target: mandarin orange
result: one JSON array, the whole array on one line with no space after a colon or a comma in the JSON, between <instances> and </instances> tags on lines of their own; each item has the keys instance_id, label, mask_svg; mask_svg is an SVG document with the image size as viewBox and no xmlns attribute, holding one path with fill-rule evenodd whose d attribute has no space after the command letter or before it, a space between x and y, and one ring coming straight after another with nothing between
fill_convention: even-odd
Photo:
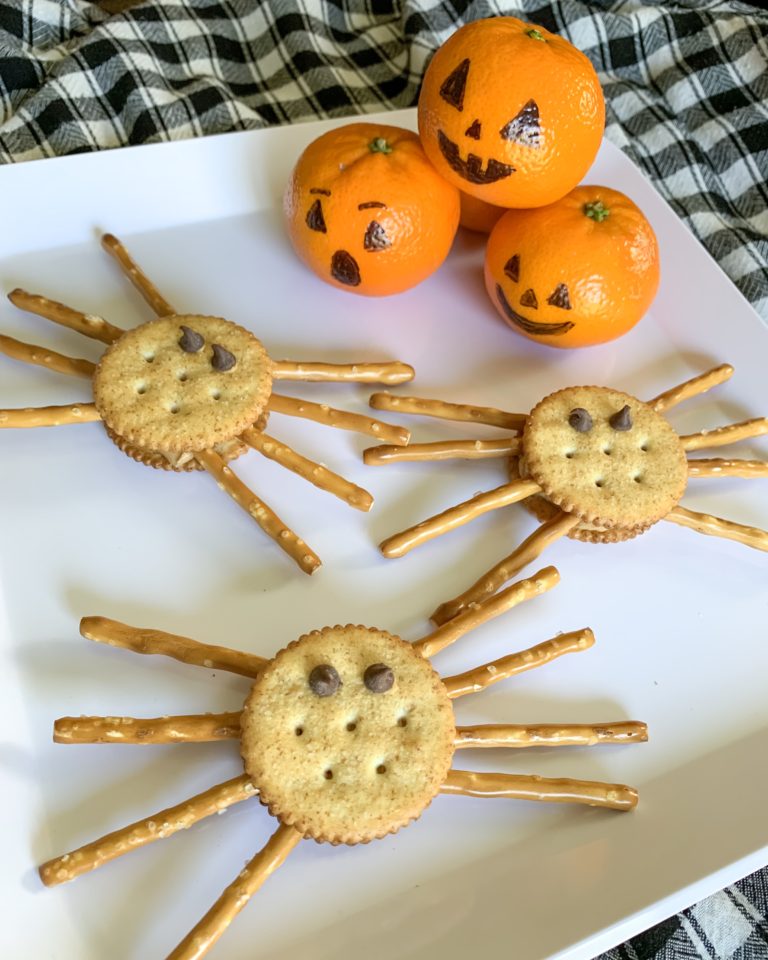
<instances>
[{"instance_id":1,"label":"mandarin orange","mask_svg":"<svg viewBox=\"0 0 768 960\"><path fill-rule=\"evenodd\" d=\"M450 249L459 224L459 191L440 176L428 160L415 133L398 127L372 123L353 123L333 129L313 141L301 155L293 171L284 196L284 216L289 236L297 254L321 279L341 289L373 297L399 293L420 283L441 265Z\"/></svg>"},{"instance_id":2,"label":"mandarin orange","mask_svg":"<svg viewBox=\"0 0 768 960\"><path fill-rule=\"evenodd\" d=\"M529 338L554 347L582 347L610 341L629 331L647 311L656 294L659 281L659 254L655 233L641 210L624 193L601 186L579 186L556 203L532 210L508 210L498 222L489 236L485 261L485 284L494 307L513 329Z\"/></svg>"},{"instance_id":3,"label":"mandarin orange","mask_svg":"<svg viewBox=\"0 0 768 960\"><path fill-rule=\"evenodd\" d=\"M435 53L425 73L418 104L419 132L427 155L440 173L457 187L489 203L506 207L534 207L552 203L566 194L582 179L598 152L604 128L604 100L597 74L587 57L563 37L509 16L474 21L458 29Z\"/></svg>"}]
</instances>

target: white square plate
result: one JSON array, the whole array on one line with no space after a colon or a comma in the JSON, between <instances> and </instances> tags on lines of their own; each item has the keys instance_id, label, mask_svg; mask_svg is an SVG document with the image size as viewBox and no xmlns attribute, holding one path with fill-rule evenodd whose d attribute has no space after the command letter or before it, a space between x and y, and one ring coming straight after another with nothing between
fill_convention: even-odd
<instances>
[{"instance_id":1,"label":"white square plate","mask_svg":"<svg viewBox=\"0 0 768 960\"><path fill-rule=\"evenodd\" d=\"M239 773L237 745L62 747L50 743L53 718L66 714L156 715L237 709L247 688L244 680L88 643L77 634L81 615L100 614L269 655L305 631L337 621L375 625L414 639L428 630L427 615L511 550L535 525L520 506L485 517L396 561L383 560L375 546L383 537L505 479L502 461L363 467L364 438L275 415L270 431L373 492L377 504L361 515L252 452L236 470L321 555L325 566L309 580L203 474L177 476L147 469L122 456L97 424L0 433L0 684L3 850L0 884L2 956L93 959L166 956L267 838L275 824L258 804L245 804L59 888L44 890L34 865ZM561 541L543 557L563 574L558 588L485 626L436 658L441 673L457 672L567 630L593 626L597 646L457 703L459 722L647 720L652 738L646 745L593 749L463 752L460 766L628 782L640 788L640 808L627 815L585 808L439 797L416 824L383 841L351 849L303 843L243 912L213 952L220 960L466 957L588 958L768 861L768 696L768 558L762 553L662 523L635 541L608 547ZM650 314L626 337L594 350L554 352L518 337L499 321L481 286L482 237L463 234L443 267L419 287L398 297L370 301L334 290L310 275L294 256L281 226L280 197L289 170L303 146L332 124L310 124L0 168L0 283L6 291L18 285L132 327L150 312L97 244L99 231L115 231L171 302L183 311L219 314L253 329L276 358L355 360L398 358L414 364L418 378L404 392L524 411L561 384L598 382L647 398L723 360L736 366L733 380L669 415L681 433L768 413L765 367L768 330L625 155L605 143L587 180L624 190L644 209L660 237L662 287ZM0 358L0 406L28 406L90 400L89 384ZM768 527L764 482L693 480L684 503L744 523ZM78 356L98 358L101 345L0 303L0 331ZM370 390L361 385L294 385L288 391L362 413ZM418 441L495 432L404 418ZM736 447L734 456L765 456L764 440ZM386 114L385 122L414 126L413 112Z\"/></svg>"}]
</instances>

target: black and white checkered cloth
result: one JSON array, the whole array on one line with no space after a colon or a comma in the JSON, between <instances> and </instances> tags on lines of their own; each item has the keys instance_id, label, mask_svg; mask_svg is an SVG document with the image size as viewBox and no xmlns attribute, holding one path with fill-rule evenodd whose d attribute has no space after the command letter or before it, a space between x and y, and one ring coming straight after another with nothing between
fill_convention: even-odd
<instances>
[{"instance_id":1,"label":"black and white checkered cloth","mask_svg":"<svg viewBox=\"0 0 768 960\"><path fill-rule=\"evenodd\" d=\"M607 137L631 156L767 322L768 318L768 14L756 4L707 0L597 2L528 0L512 3L459 0L217 0L148 0L117 16L82 0L0 0L0 161L18 161L279 124L314 117L332 117L415 105L423 72L433 52L462 22L496 14L515 15L564 35L589 56L599 73L607 101ZM760 871L605 955L608 960L766 960L768 953L768 871Z\"/></svg>"},{"instance_id":2,"label":"black and white checkered cloth","mask_svg":"<svg viewBox=\"0 0 768 960\"><path fill-rule=\"evenodd\" d=\"M688 909L603 955L595 960L766 960L768 953L768 870L762 870L709 897Z\"/></svg>"}]
</instances>

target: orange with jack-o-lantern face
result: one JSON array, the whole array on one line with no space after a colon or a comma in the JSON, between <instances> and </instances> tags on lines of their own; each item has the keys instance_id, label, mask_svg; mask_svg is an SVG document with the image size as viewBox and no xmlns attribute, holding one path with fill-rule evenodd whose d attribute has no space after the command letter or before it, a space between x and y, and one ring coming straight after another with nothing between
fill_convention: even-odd
<instances>
[{"instance_id":1,"label":"orange with jack-o-lantern face","mask_svg":"<svg viewBox=\"0 0 768 960\"><path fill-rule=\"evenodd\" d=\"M294 168L284 198L284 215L289 236L299 257L322 279L342 290L375 297L398 293L413 287L434 272L447 256L459 225L459 191L444 180L430 164L415 133L397 127L359 122L336 128L310 143Z\"/></svg>"},{"instance_id":2,"label":"orange with jack-o-lantern face","mask_svg":"<svg viewBox=\"0 0 768 960\"><path fill-rule=\"evenodd\" d=\"M659 281L659 253L654 231L640 209L624 194L605 187L580 185L556 203L533 210L508 210L492 229L486 249L485 282L491 302L508 325L526 337L554 347L581 347L607 342L625 334L644 316L655 296Z\"/></svg>"},{"instance_id":3,"label":"orange with jack-o-lantern face","mask_svg":"<svg viewBox=\"0 0 768 960\"><path fill-rule=\"evenodd\" d=\"M576 186L591 165L600 146L604 125L604 101L597 75L589 60L564 38L511 17L497 17L472 22L459 29L437 50L425 74L418 107L420 137L428 156L440 173L462 190L486 202L505 207L534 207L552 203Z\"/></svg>"}]
</instances>

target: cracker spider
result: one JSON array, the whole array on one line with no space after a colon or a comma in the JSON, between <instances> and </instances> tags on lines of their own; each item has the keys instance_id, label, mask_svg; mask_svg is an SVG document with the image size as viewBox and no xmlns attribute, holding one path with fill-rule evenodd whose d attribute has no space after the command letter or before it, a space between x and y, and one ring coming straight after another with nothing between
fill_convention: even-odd
<instances>
[{"instance_id":1,"label":"cracker spider","mask_svg":"<svg viewBox=\"0 0 768 960\"><path fill-rule=\"evenodd\" d=\"M431 617L436 624L444 623L478 600L492 594L561 536L591 542L617 542L638 536L663 519L702 533L734 540L759 550L768 551L768 532L684 508L679 504L690 477L768 477L768 463L753 460L687 459L685 452L724 445L768 433L768 418L758 418L684 436L678 435L662 414L683 401L699 395L730 378L734 369L725 363L668 390L647 403L610 387L568 387L547 396L528 414L380 393L372 395L370 403L376 409L492 425L520 433L491 440L466 440L408 445L404 450L387 444L364 451L364 461L371 466L395 462L508 457L511 481L476 496L383 541L381 552L393 559L492 510L521 501L542 523L535 532L458 597L440 605Z\"/></svg>"},{"instance_id":2,"label":"cracker spider","mask_svg":"<svg viewBox=\"0 0 768 960\"><path fill-rule=\"evenodd\" d=\"M554 587L560 578L556 568L547 567L483 602L413 643L379 629L348 625L314 630L269 659L153 630L139 629L101 617L84 617L80 627L83 637L144 654L161 654L189 664L233 672L251 679L250 689L240 712L141 719L126 717L64 717L53 724L56 743L157 744L239 739L245 773L41 865L40 876L46 886L69 881L127 852L181 830L240 801L258 796L280 823L277 830L170 955L168 960L190 960L204 956L245 904L302 838L349 845L380 839L417 819L437 794L577 803L626 811L637 805L637 790L620 784L452 769L454 750L468 748L516 748L639 742L647 739L646 724L634 721L574 724L456 726L451 701L570 653L584 651L595 642L591 629L583 629L563 634L458 675L440 678L428 660L475 627Z\"/></svg>"},{"instance_id":3,"label":"cracker spider","mask_svg":"<svg viewBox=\"0 0 768 960\"><path fill-rule=\"evenodd\" d=\"M0 334L0 352L21 361L92 381L94 402L59 406L0 410L0 428L53 426L102 420L109 437L128 456L151 467L176 471L204 470L308 575L314 572L322 561L226 464L251 448L359 510L368 511L374 500L368 492L300 454L264 432L270 412L292 416L402 444L409 442L409 431L365 416L271 392L273 381L320 381L398 384L413 379L414 369L400 362L336 364L271 360L260 341L246 329L221 318L181 314L161 295L114 236L106 234L101 241L158 317L126 332L98 316L82 313L55 301L17 289L8 294L12 304L108 345L99 363L70 357Z\"/></svg>"}]
</instances>

